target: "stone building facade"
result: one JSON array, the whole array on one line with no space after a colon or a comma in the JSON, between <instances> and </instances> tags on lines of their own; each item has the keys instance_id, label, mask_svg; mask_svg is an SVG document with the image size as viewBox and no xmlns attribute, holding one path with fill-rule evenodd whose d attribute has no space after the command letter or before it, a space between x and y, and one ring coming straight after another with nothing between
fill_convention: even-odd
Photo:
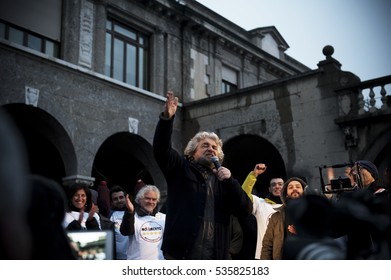
<instances>
[{"instance_id":1,"label":"stone building facade","mask_svg":"<svg viewBox=\"0 0 391 280\"><path fill-rule=\"evenodd\" d=\"M226 165L241 182L257 162L264 162L270 167L257 184L256 188L261 194L272 176L302 176L314 189L319 187L319 166L347 162L365 158L374 161L382 171L390 162L390 110L386 84L390 84L391 76L372 81L363 82L353 73L342 71L340 63L332 57L332 46L324 49L325 59L319 62L317 69L310 69L285 53L289 46L274 26L262 27L248 31L241 28L195 1L155 0L45 0L39 1L7 0L0 3L0 104L11 116L21 131L27 147L31 172L45 175L65 185L75 181L87 181L93 186L102 180L121 185L131 193L138 178L157 185L165 196L166 182L153 157L151 146L155 127L165 102L165 92L170 89L178 95L181 103L176 119L173 146L181 152L190 138L199 130L216 131L223 140ZM364 102L362 90L378 88L381 106Z\"/></svg>"}]
</instances>

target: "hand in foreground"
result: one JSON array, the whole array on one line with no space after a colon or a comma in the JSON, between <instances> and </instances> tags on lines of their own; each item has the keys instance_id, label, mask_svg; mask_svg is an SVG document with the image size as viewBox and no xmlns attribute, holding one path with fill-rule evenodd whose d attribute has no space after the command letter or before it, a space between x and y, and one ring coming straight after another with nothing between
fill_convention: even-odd
<instances>
[{"instance_id":1,"label":"hand in foreground","mask_svg":"<svg viewBox=\"0 0 391 280\"><path fill-rule=\"evenodd\" d=\"M178 103L178 97L175 97L173 92L172 91L168 91L166 96L167 96L164 113L163 112L164 117L168 118L172 118L175 114L177 109Z\"/></svg>"}]
</instances>

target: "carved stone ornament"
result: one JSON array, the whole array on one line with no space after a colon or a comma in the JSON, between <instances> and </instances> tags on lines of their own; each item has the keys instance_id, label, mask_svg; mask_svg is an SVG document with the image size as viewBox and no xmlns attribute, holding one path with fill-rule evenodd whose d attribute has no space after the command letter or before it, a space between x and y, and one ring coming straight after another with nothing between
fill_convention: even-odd
<instances>
[{"instance_id":1,"label":"carved stone ornament","mask_svg":"<svg viewBox=\"0 0 391 280\"><path fill-rule=\"evenodd\" d=\"M37 89L26 86L25 89L25 102L27 105L31 105L35 107L37 107L38 103L39 95L39 90Z\"/></svg>"},{"instance_id":2,"label":"carved stone ornament","mask_svg":"<svg viewBox=\"0 0 391 280\"><path fill-rule=\"evenodd\" d=\"M134 134L138 134L138 127L139 121L140 120L136 119L130 117L128 118L129 132Z\"/></svg>"}]
</instances>

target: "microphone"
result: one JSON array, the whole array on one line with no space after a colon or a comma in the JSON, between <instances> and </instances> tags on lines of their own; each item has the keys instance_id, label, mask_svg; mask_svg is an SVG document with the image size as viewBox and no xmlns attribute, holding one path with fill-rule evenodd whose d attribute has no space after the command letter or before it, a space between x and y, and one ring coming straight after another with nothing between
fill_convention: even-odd
<instances>
[{"instance_id":1,"label":"microphone","mask_svg":"<svg viewBox=\"0 0 391 280\"><path fill-rule=\"evenodd\" d=\"M217 156L213 156L212 155L211 160L215 166L216 170L218 170L221 166L221 165Z\"/></svg>"}]
</instances>

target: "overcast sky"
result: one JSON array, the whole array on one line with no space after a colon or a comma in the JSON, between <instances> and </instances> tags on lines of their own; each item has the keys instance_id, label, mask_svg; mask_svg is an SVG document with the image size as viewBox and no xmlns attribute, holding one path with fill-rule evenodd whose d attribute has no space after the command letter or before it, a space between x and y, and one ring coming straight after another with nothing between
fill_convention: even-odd
<instances>
[{"instance_id":1,"label":"overcast sky","mask_svg":"<svg viewBox=\"0 0 391 280\"><path fill-rule=\"evenodd\" d=\"M342 65L342 70L353 72L363 81L391 74L391 0L267 0L196 0L200 3L247 30L268 26L275 26L290 47L285 53L312 69L316 69L319 61L325 58L321 51L325 45L332 45L335 50L333 55Z\"/></svg>"}]
</instances>

